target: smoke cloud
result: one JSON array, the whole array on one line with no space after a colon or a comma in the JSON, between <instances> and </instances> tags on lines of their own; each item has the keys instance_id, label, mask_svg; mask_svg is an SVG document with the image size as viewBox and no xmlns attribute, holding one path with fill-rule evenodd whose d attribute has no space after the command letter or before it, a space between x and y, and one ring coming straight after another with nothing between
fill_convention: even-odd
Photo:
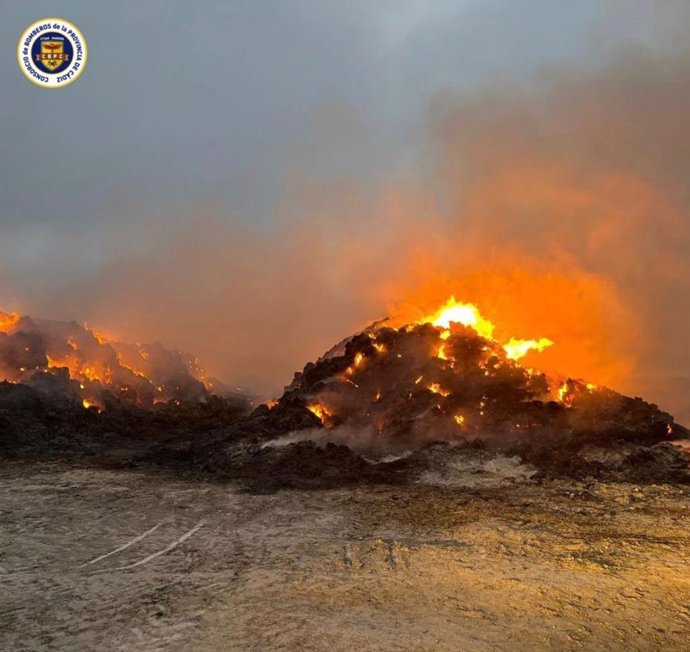
<instances>
[{"instance_id":1,"label":"smoke cloud","mask_svg":"<svg viewBox=\"0 0 690 652\"><path fill-rule=\"evenodd\" d=\"M184 218L164 228L154 220L133 237L125 217L119 220L121 230L106 249L101 242L101 271L90 279L68 278L59 291L24 286L1 269L12 296L33 298L20 308L45 316L85 318L105 334L132 340L155 340L194 352L212 375L249 386L264 395L277 392L306 361L317 357L338 340L386 315L401 321L427 315L451 295L474 303L497 325L499 337L550 337L556 344L542 354L530 354L529 364L578 376L656 401L687 422L690 418L690 190L685 177L690 161L690 57L636 50L591 72L569 69L550 70L529 86L490 88L472 96L438 95L429 112L429 137L406 176L380 191L349 179L315 180L307 173L296 175L272 225L253 229L233 223L222 206L199 204L178 210ZM84 235L61 234L83 242ZM338 131L337 115L329 124Z\"/></svg>"}]
</instances>

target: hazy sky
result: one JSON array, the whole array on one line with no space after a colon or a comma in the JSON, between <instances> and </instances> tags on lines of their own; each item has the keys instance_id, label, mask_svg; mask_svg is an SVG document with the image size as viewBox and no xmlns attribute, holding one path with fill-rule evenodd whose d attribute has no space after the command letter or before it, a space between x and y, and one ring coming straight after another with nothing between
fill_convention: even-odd
<instances>
[{"instance_id":1,"label":"hazy sky","mask_svg":"<svg viewBox=\"0 0 690 652\"><path fill-rule=\"evenodd\" d=\"M207 263L204 249L193 259L204 269L185 283L165 242L207 212L229 228L277 237L300 205L299 194L304 184L356 186L358 195L375 194L404 178L433 190L436 180L428 116L437 108L499 89L530 89L539 97L541 85L564 74L588 75L628 52L668 53L681 46L688 29L687 2L626 0L266 0L182 2L178 0L32 1L4 0L0 32L6 55L0 58L0 306L54 318L97 319L131 326L130 336L154 337L158 332L168 345L190 346L181 316L178 331L165 326L175 309L213 313L212 300L222 305L221 291L261 277L264 271L241 263L232 273L217 262ZM77 24L89 44L89 62L84 74L68 88L48 91L29 83L16 66L15 49L18 37L29 22L55 15ZM330 315L342 326L321 329L320 347L369 314L354 314L354 300L327 287L319 295ZM311 226L343 233L343 206L329 200ZM136 315L108 317L108 306L123 306L129 298L125 280L137 293ZM151 250L161 263L132 280L124 273ZM266 286L274 286L297 265L298 253L285 265L264 273ZM277 363L282 375L304 362L305 350L293 350ZM216 343L216 331L204 334L205 354L217 345L220 356L238 354L229 344ZM299 295L300 275L295 272L293 312L314 319ZM237 335L230 327L251 328L252 314L243 322L228 321L228 341ZM166 310L146 321L146 300ZM214 283L213 273L224 277L216 295L201 288ZM259 353L247 342L244 372ZM242 309L233 295L217 312ZM156 296L157 278L165 285L166 293ZM345 204L355 195L339 192ZM196 239L193 228L184 238Z\"/></svg>"},{"instance_id":2,"label":"hazy sky","mask_svg":"<svg viewBox=\"0 0 690 652\"><path fill-rule=\"evenodd\" d=\"M97 264L103 245L96 236L99 226L125 213L136 222L158 217L179 200L209 200L221 203L229 219L266 225L289 177L297 151L303 169L316 175L351 175L378 179L413 164L427 106L437 94L450 91L461 93L496 79L524 81L551 63L570 62L591 66L599 56L627 42L667 38L665 27L645 6L653 3L549 0L266 0L184 2L176 0L72 1L29 2L4 0L0 32L7 53L0 61L0 216L3 262L24 273L45 268L51 277L73 271L75 253L59 234L73 224L94 232L93 251L81 252L88 264ZM13 53L17 37L29 22L54 14L76 23L89 42L89 68L76 84L55 93L33 86L19 73ZM352 123L355 138L319 138L320 116L336 103Z\"/></svg>"}]
</instances>

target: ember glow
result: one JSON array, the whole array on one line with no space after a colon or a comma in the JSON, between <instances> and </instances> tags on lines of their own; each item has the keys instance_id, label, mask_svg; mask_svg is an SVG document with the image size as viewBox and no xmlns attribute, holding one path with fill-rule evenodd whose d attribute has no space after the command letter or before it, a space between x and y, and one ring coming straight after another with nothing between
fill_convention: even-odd
<instances>
[{"instance_id":1,"label":"ember glow","mask_svg":"<svg viewBox=\"0 0 690 652\"><path fill-rule=\"evenodd\" d=\"M441 387L439 383L432 383L432 384L428 386L430 392L438 394L442 396L448 396L449 392Z\"/></svg>"}]
</instances>

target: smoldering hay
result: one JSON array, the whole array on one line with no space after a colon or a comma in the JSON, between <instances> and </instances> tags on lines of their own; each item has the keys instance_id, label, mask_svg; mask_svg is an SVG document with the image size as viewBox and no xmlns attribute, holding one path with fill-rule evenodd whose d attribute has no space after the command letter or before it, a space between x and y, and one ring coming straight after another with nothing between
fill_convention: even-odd
<instances>
[{"instance_id":1,"label":"smoldering hay","mask_svg":"<svg viewBox=\"0 0 690 652\"><path fill-rule=\"evenodd\" d=\"M208 377L191 354L168 349L158 342L145 344L110 341L101 334L74 321L68 322L41 319L0 312L0 382L24 385L44 395L58 405L81 404L85 408L104 409L117 403L122 403L149 409L158 403L206 402L212 394L219 396L241 396L241 392L232 390L216 380Z\"/></svg>"},{"instance_id":2,"label":"smoldering hay","mask_svg":"<svg viewBox=\"0 0 690 652\"><path fill-rule=\"evenodd\" d=\"M375 316L391 315L411 323L453 294L477 305L501 329L519 338L537 333L559 344L541 353L540 366L658 402L682 421L690 419L690 197L685 178L690 150L687 109L690 104L690 59L687 54L637 51L588 71L560 68L521 88L497 87L469 97L440 94L431 109L429 139L413 170L383 189L373 190L349 179L312 184L308 178L296 180L292 194L282 204L274 227L256 232L231 222L223 208L198 207L188 225L155 237L123 264L117 250L95 276L43 296L37 291L24 309L51 315L56 307L113 329L124 340L160 339L196 353L214 375L247 383L266 393L277 390L306 359L313 359L345 334L362 328Z\"/></svg>"},{"instance_id":3,"label":"smoldering hay","mask_svg":"<svg viewBox=\"0 0 690 652\"><path fill-rule=\"evenodd\" d=\"M279 400L268 405L262 414L274 413L279 421L287 414L309 411L319 419L321 429L301 428L269 443L279 445L308 440L337 442L366 455L380 456L412 450L436 441L454 442L481 441L482 445L506 451L520 445L578 450L586 444L610 446L625 441L640 444L653 444L687 436L689 431L675 423L673 417L641 399L629 397L574 377L548 374L522 364L528 351L542 351L555 344L546 338L499 341L494 336L495 327L472 305L450 299L440 310L414 323L398 325L387 319L338 344L298 373Z\"/></svg>"},{"instance_id":4,"label":"smoldering hay","mask_svg":"<svg viewBox=\"0 0 690 652\"><path fill-rule=\"evenodd\" d=\"M195 472L218 474L244 482L249 489L270 490L285 486L325 487L357 482L405 483L422 471L462 462L483 465L497 460L516 466L518 458L558 473L632 473L659 480L687 481L687 457L666 443L688 438L689 432L658 406L570 376L554 376L526 364L529 355L539 355L558 344L541 335L530 339L499 336L499 329L473 305L451 298L433 313L409 324L386 318L333 346L315 362L308 363L278 399L248 412L248 397L235 394L220 399L218 386L205 375L193 357L161 346L111 342L86 326L0 313L0 407L0 452L11 457L40 457L66 455L106 464L169 464ZM620 455L612 468L601 468L579 455L587 445ZM536 472L525 467L528 478ZM391 454L406 461L388 459Z\"/></svg>"},{"instance_id":5,"label":"smoldering hay","mask_svg":"<svg viewBox=\"0 0 690 652\"><path fill-rule=\"evenodd\" d=\"M540 352L557 345L546 337L497 339L496 328L476 307L451 298L438 311L409 324L383 319L331 347L325 354L299 371L279 399L259 406L252 413L207 439L201 438L191 446L194 468L238 480L252 491L272 491L282 488L327 488L362 482L392 484L415 482L466 487L468 475L494 478L490 482L525 481L536 477L570 477L683 483L688 481L688 457L679 446L690 432L657 406L577 378L547 374L523 363L529 352Z\"/></svg>"}]
</instances>

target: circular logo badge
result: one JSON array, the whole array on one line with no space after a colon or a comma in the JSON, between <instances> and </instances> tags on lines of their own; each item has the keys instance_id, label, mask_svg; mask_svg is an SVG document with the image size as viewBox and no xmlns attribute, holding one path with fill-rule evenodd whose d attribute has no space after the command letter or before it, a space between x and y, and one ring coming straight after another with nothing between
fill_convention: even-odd
<instances>
[{"instance_id":1,"label":"circular logo badge","mask_svg":"<svg viewBox=\"0 0 690 652\"><path fill-rule=\"evenodd\" d=\"M17 58L20 69L31 82L46 88L58 88L70 84L80 76L86 66L87 58L87 44L79 29L71 23L59 18L44 18L29 25L22 34L18 42L17 51Z\"/></svg>"}]
</instances>

